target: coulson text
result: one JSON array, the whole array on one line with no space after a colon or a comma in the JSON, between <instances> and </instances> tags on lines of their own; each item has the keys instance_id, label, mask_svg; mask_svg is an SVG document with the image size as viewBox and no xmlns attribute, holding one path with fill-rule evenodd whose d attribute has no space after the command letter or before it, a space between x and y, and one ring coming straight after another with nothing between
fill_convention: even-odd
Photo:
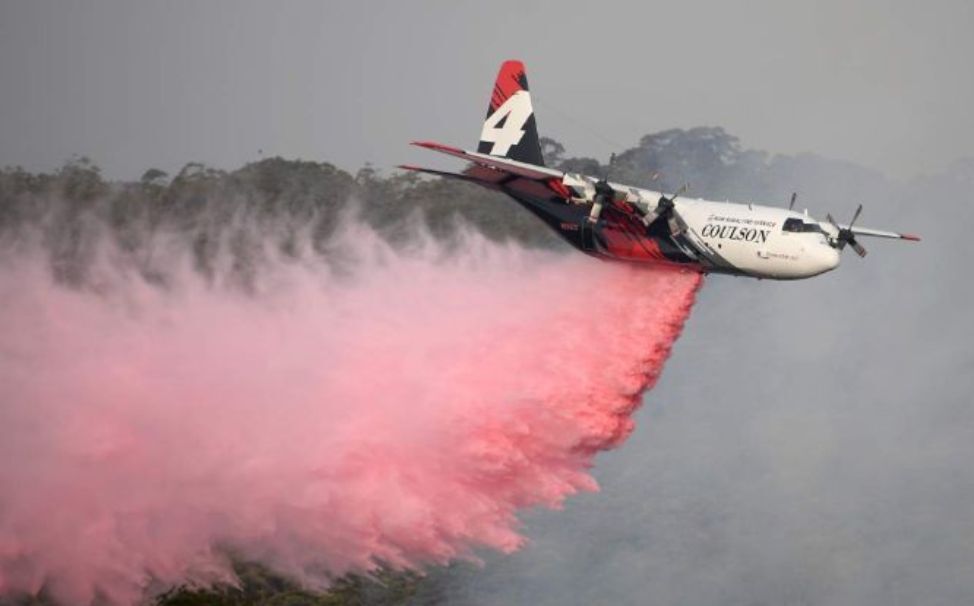
<instances>
[{"instance_id":1,"label":"coulson text","mask_svg":"<svg viewBox=\"0 0 974 606\"><path fill-rule=\"evenodd\" d=\"M707 223L703 228L701 232L701 237L763 243L767 240L770 230Z\"/></svg>"}]
</instances>

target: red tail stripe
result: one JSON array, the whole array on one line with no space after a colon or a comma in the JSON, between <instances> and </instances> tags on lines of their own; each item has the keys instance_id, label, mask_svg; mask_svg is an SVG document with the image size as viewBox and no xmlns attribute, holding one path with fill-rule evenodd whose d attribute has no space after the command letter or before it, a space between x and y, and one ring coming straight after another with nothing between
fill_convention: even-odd
<instances>
[{"instance_id":1,"label":"red tail stripe","mask_svg":"<svg viewBox=\"0 0 974 606\"><path fill-rule=\"evenodd\" d=\"M492 112L498 108L512 95L517 91L526 89L522 85L522 81L526 82L525 75L525 71L522 61L510 60L502 64L496 80L490 104Z\"/></svg>"}]
</instances>

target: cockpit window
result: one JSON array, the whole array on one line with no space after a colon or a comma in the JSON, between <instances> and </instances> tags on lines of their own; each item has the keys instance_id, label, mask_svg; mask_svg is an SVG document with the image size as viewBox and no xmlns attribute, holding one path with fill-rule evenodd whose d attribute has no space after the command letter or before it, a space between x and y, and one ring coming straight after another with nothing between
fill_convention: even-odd
<instances>
[{"instance_id":1,"label":"cockpit window","mask_svg":"<svg viewBox=\"0 0 974 606\"><path fill-rule=\"evenodd\" d=\"M803 223L801 219L795 218L790 218L785 220L782 228L784 232L799 232L803 231Z\"/></svg>"},{"instance_id":2,"label":"cockpit window","mask_svg":"<svg viewBox=\"0 0 974 606\"><path fill-rule=\"evenodd\" d=\"M789 218L783 223L782 230L785 232L793 232L798 233L805 232L820 233L824 234L825 233L819 224L814 222L810 223L806 223L798 218Z\"/></svg>"}]
</instances>

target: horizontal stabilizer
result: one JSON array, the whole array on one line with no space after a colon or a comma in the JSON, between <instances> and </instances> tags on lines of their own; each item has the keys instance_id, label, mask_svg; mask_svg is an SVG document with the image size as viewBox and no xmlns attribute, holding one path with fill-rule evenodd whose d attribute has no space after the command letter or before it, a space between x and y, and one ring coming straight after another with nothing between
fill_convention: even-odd
<instances>
[{"instance_id":1,"label":"horizontal stabilizer","mask_svg":"<svg viewBox=\"0 0 974 606\"><path fill-rule=\"evenodd\" d=\"M442 177L454 178L457 179L471 181L478 181L478 180L467 175L433 169L411 165L399 165L398 168L411 171L424 173Z\"/></svg>"},{"instance_id":2,"label":"horizontal stabilizer","mask_svg":"<svg viewBox=\"0 0 974 606\"><path fill-rule=\"evenodd\" d=\"M423 141L416 141L411 144L421 147L463 159L467 160L476 164L529 179L540 180L547 180L553 178L561 179L564 175L562 171L508 159L465 150L433 142Z\"/></svg>"}]
</instances>

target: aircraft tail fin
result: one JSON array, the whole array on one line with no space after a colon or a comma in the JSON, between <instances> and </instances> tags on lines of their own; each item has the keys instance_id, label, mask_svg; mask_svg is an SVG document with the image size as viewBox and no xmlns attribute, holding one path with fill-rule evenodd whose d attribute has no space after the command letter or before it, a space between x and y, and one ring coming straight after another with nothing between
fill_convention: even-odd
<instances>
[{"instance_id":1,"label":"aircraft tail fin","mask_svg":"<svg viewBox=\"0 0 974 606\"><path fill-rule=\"evenodd\" d=\"M485 121L483 125L477 152L505 158L539 166L544 166L537 129L524 66L521 61L509 60L501 65L492 93Z\"/></svg>"}]
</instances>

